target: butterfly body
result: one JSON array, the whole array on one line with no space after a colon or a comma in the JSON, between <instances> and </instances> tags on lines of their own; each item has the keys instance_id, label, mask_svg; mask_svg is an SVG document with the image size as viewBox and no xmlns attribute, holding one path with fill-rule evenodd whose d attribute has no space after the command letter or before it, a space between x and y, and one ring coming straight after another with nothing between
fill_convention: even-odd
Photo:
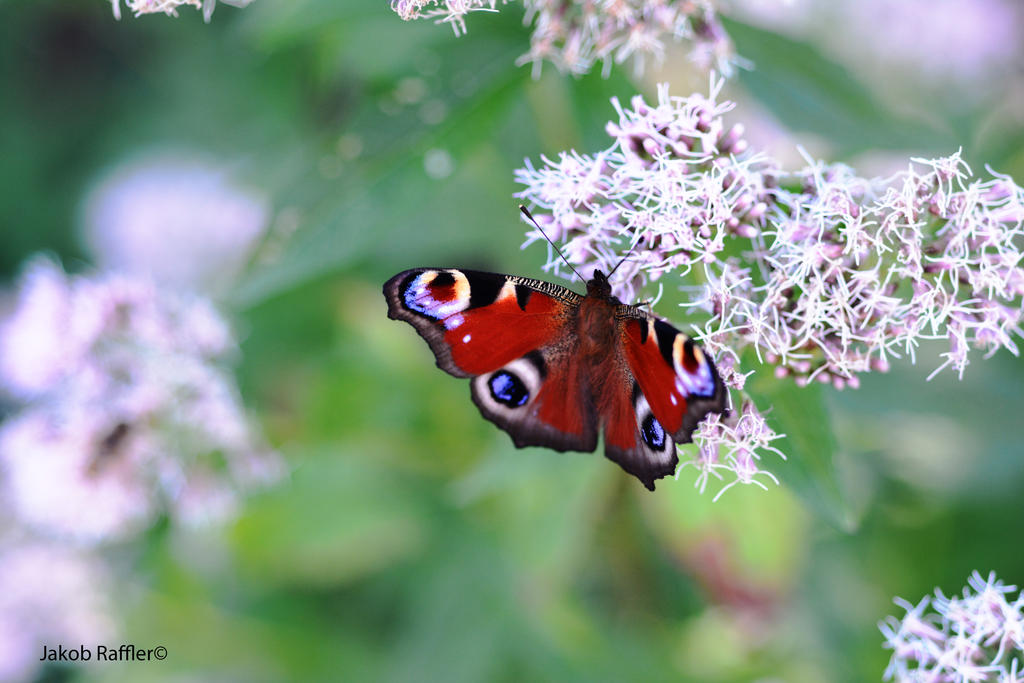
<instances>
[{"instance_id":1,"label":"butterfly body","mask_svg":"<svg viewBox=\"0 0 1024 683\"><path fill-rule=\"evenodd\" d=\"M607 278L599 270L587 284L586 296L555 284L522 277L459 269L419 268L398 273L383 286L391 318L409 321L432 348L439 367L454 376L471 378L471 397L484 416L509 433L517 447L542 446L561 451L593 451L602 432L607 455L652 490L656 479L673 473L678 461L673 443L688 442L698 421L709 412L723 412L726 393L711 360L689 338L664 321L615 298Z\"/></svg>"}]
</instances>

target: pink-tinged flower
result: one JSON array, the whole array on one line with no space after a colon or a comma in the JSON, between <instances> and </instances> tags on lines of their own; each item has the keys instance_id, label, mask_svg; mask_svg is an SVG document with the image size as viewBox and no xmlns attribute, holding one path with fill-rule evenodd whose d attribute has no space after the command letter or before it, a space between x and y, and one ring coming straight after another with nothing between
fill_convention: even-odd
<instances>
[{"instance_id":1,"label":"pink-tinged flower","mask_svg":"<svg viewBox=\"0 0 1024 683\"><path fill-rule=\"evenodd\" d=\"M252 430L231 377L222 365L236 349L229 327L208 301L193 295L177 294L146 281L119 275L67 277L53 262L38 259L29 267L16 309L0 329L0 347L4 352L0 384L26 404L0 425L0 484L15 516L37 532L91 542L128 537L149 525L160 513L187 522L230 515L240 492L281 476L282 464ZM41 300L51 309L37 316ZM46 297L35 291L45 286Z\"/></svg>"},{"instance_id":2,"label":"pink-tinged flower","mask_svg":"<svg viewBox=\"0 0 1024 683\"><path fill-rule=\"evenodd\" d=\"M155 154L122 164L106 174L89 194L83 208L83 238L102 269L143 277L173 288L216 293L224 289L248 262L258 241L266 231L269 221L269 203L264 197L233 182L227 168L198 156Z\"/></svg>"},{"instance_id":3,"label":"pink-tinged flower","mask_svg":"<svg viewBox=\"0 0 1024 683\"><path fill-rule=\"evenodd\" d=\"M451 25L456 36L466 33L465 17L468 13L476 11L496 11L497 0L392 0L391 7L403 20L408 21L421 18L435 19L436 23L447 23Z\"/></svg>"},{"instance_id":4,"label":"pink-tinged flower","mask_svg":"<svg viewBox=\"0 0 1024 683\"><path fill-rule=\"evenodd\" d=\"M711 476L720 481L724 479L723 472L731 473L732 479L720 488L714 499L721 497L728 489L737 484L753 484L763 489L768 487L761 479L769 480L778 486L778 480L774 475L760 467L760 453L770 451L784 459L786 455L769 444L773 441L783 437L768 426L763 416L759 414L753 404L747 401L737 415L723 416L712 413L700 423L694 439L698 446L698 455L692 460L683 462L676 474L676 479L688 465L700 471L693 486L704 493Z\"/></svg>"},{"instance_id":5,"label":"pink-tinged flower","mask_svg":"<svg viewBox=\"0 0 1024 683\"><path fill-rule=\"evenodd\" d=\"M925 597L916 606L898 597L893 601L906 612L902 618L890 616L878 624L885 639L884 648L894 651L883 679L904 683L927 681L938 683L961 683L988 682L1009 683L1019 681L1024 660L1024 592L1014 598L1010 594L1018 589L998 581L993 571L986 580L977 572L973 572L961 597L945 597L938 588L934 598Z\"/></svg>"},{"instance_id":6,"label":"pink-tinged flower","mask_svg":"<svg viewBox=\"0 0 1024 683\"><path fill-rule=\"evenodd\" d=\"M941 366L963 374L972 349L1016 351L1024 308L1024 270L1020 240L1024 218L1024 190L1004 175L976 178L958 153L936 160L913 159L906 171L887 179L863 179L846 166L812 160L796 172L784 172L774 160L747 148L740 124L725 123L733 103L718 100L722 82L712 80L709 96L672 97L663 85L654 104L636 96L627 107L613 100L617 117L607 125L611 146L591 154L567 152L517 170L515 179L525 187L518 195L533 206L537 220L585 278L598 269L608 273L628 253L612 284L621 300L634 301L652 284L683 287L694 294L689 306L706 316L697 336L716 361L728 386L741 391L747 372L737 368L742 349L751 348L761 363L773 365L776 378L792 378L796 383L825 382L839 389L858 386L860 373L887 370L891 358L914 357L922 340L946 340L950 347ZM719 471L722 462L703 452L697 465L704 472ZM566 274L559 258L549 252L548 270ZM730 463L742 481L744 462ZM527 244L542 238L536 230L528 233Z\"/></svg>"},{"instance_id":7,"label":"pink-tinged flower","mask_svg":"<svg viewBox=\"0 0 1024 683\"><path fill-rule=\"evenodd\" d=\"M85 553L60 545L33 540L15 539L9 532L0 543L0 679L7 681L29 681L35 678L43 644L51 647L84 645L91 649L100 643L110 643L116 635L117 629L112 614L111 595L112 583L104 565Z\"/></svg>"},{"instance_id":8,"label":"pink-tinged flower","mask_svg":"<svg viewBox=\"0 0 1024 683\"><path fill-rule=\"evenodd\" d=\"M29 399L44 393L57 384L80 360L86 349L82 338L74 336L70 327L72 316L69 286L64 274L48 261L38 260L29 264L23 274L18 301L12 313L0 322L0 382L8 392L20 398Z\"/></svg>"},{"instance_id":9,"label":"pink-tinged flower","mask_svg":"<svg viewBox=\"0 0 1024 683\"><path fill-rule=\"evenodd\" d=\"M161 13L171 16L177 16L177 8L184 6L190 6L203 11L204 21L209 22L218 0L124 0L127 7L136 17L144 14ZM219 0L226 4L238 7L245 7L253 0ZM121 0L111 0L114 17L119 20L121 16Z\"/></svg>"},{"instance_id":10,"label":"pink-tinged flower","mask_svg":"<svg viewBox=\"0 0 1024 683\"><path fill-rule=\"evenodd\" d=\"M152 499L144 477L140 476L145 460L126 422L109 423L80 409L67 415L46 410L29 410L5 421L0 429L0 461L4 476L4 494L17 517L33 527L58 536L89 540L124 537L147 526L154 516L157 501Z\"/></svg>"},{"instance_id":11,"label":"pink-tinged flower","mask_svg":"<svg viewBox=\"0 0 1024 683\"><path fill-rule=\"evenodd\" d=\"M587 73L596 62L602 62L607 73L613 63L620 64L632 59L637 73L642 72L648 58L660 63L664 58L667 41L687 40L692 44L691 59L703 69L715 68L724 73L730 72L735 60L731 43L711 4L705 0L603 0L597 3L586 0L525 0L525 23L534 25L530 50L517 61L521 64L532 63L536 73L544 61L549 61L561 71L577 75ZM457 36L466 32L465 15L474 11L497 11L497 0L392 0L392 8L402 19L433 18L439 23L450 23Z\"/></svg>"}]
</instances>

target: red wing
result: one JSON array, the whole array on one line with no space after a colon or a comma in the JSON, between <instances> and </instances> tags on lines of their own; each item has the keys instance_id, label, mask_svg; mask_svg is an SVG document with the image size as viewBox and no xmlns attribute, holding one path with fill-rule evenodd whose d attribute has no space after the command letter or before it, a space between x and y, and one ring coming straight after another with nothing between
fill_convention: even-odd
<instances>
[{"instance_id":1,"label":"red wing","mask_svg":"<svg viewBox=\"0 0 1024 683\"><path fill-rule=\"evenodd\" d=\"M599 412L603 425L606 456L617 463L626 471L635 476L650 490L654 490L655 479L674 474L678 460L673 440L655 417L637 382L627 370L622 369L611 377L604 389Z\"/></svg>"},{"instance_id":2,"label":"red wing","mask_svg":"<svg viewBox=\"0 0 1024 683\"><path fill-rule=\"evenodd\" d=\"M453 269L415 269L398 274L384 285L384 294L389 306L389 317L410 322L433 349L439 367L458 377L471 377L472 398L484 416L509 433L517 447L544 446L560 450L594 451L597 439L597 422L583 370L570 351L577 346L574 319L582 296L554 284L519 277Z\"/></svg>"},{"instance_id":3,"label":"red wing","mask_svg":"<svg viewBox=\"0 0 1024 683\"><path fill-rule=\"evenodd\" d=\"M567 319L568 307L565 303L543 294L531 291L525 305L521 307L519 298L513 293L497 299L491 304L449 317L442 322L446 329L444 338L450 350L453 364L473 376L496 369L532 351L553 343L564 330ZM506 291L513 291L515 286L509 285Z\"/></svg>"},{"instance_id":4,"label":"red wing","mask_svg":"<svg viewBox=\"0 0 1024 683\"><path fill-rule=\"evenodd\" d=\"M509 433L517 447L543 446L559 450L593 451L597 441L597 421L591 397L591 392L581 365L568 350L573 344L563 344L529 353L494 371L474 377L471 383L473 401L485 417Z\"/></svg>"},{"instance_id":5,"label":"red wing","mask_svg":"<svg viewBox=\"0 0 1024 683\"><path fill-rule=\"evenodd\" d=\"M554 343L564 334L581 297L568 289L536 280L476 271L449 269L414 269L397 274L384 285L384 294L389 306L389 317L410 322L428 343L436 356L438 366L455 376L466 377L491 372L533 351Z\"/></svg>"},{"instance_id":6,"label":"red wing","mask_svg":"<svg viewBox=\"0 0 1024 683\"><path fill-rule=\"evenodd\" d=\"M622 343L627 363L655 417L677 443L689 442L698 422L709 412L724 412L726 392L710 358L688 337L666 322L652 317L628 317L622 321Z\"/></svg>"}]
</instances>

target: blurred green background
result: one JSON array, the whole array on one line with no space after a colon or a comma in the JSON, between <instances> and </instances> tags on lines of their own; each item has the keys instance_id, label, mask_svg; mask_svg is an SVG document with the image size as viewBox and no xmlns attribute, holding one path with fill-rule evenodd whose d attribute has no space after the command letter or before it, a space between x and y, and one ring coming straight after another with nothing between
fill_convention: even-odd
<instances>
[{"instance_id":1,"label":"blurred green background","mask_svg":"<svg viewBox=\"0 0 1024 683\"><path fill-rule=\"evenodd\" d=\"M513 62L529 45L519 6L471 17L466 37L426 22L403 23L385 4L322 0L258 1L243 10L220 6L208 26L196 12L113 21L107 2L0 2L0 270L11 283L25 257L41 250L58 254L71 271L88 266L76 230L81 199L101 172L140 149L195 148L238 164L241 181L271 196L278 234L298 226L281 248L252 264L225 304L243 340L238 376L246 402L295 471L289 482L249 500L238 521L226 529L157 528L136 548L118 550L127 640L170 650L165 662L45 669L47 680L623 681L878 681L889 657L876 626L898 594L914 602L937 586L957 592L972 570L995 570L1007 583L1024 583L1023 438L1024 363L1006 353L972 363L962 381L947 373L926 384L941 346L864 381L861 390L822 393L835 434L834 468L846 527L787 487L733 489L716 503L692 490L693 470L649 493L601 456L514 449L508 437L480 418L464 382L444 375L412 329L388 320L379 285L398 270L421 265L476 267L540 277L546 251L538 244L524 251L512 172L527 157L606 148L610 97L653 92L652 82L669 78L674 95L706 90L707 78L677 56L638 82L625 67L572 80L547 67L537 81ZM869 165L888 159L948 154L961 147L976 173L984 166L1024 179L1024 125L1003 114L1022 90L1016 80L966 102L954 92L907 88L898 100L823 53L817 43L732 19L726 25L740 53L754 64L725 87L741 104L730 121L772 115L787 148L802 143L834 160ZM808 397L808 420L822 412Z\"/></svg>"}]
</instances>

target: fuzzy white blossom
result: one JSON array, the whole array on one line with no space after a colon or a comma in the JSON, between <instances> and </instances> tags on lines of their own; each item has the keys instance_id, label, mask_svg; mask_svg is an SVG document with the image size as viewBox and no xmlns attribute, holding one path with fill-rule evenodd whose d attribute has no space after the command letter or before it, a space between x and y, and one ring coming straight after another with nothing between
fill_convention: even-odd
<instances>
[{"instance_id":1,"label":"fuzzy white blossom","mask_svg":"<svg viewBox=\"0 0 1024 683\"><path fill-rule=\"evenodd\" d=\"M805 168L785 173L774 160L747 148L742 125L725 123L733 104L719 99L722 82L713 79L709 93L674 98L663 85L653 105L637 95L627 107L613 100L617 118L606 126L612 145L589 155L571 151L518 170L515 179L526 187L517 195L532 204L537 221L585 278L598 269L608 273L629 253L612 284L619 298L632 302L653 283L687 288L694 294L690 306L706 317L697 337L715 359L728 386L741 391L747 373L738 369L742 350L748 348L780 378L790 377L800 385L815 381L856 388L861 373L887 370L891 358L914 357L923 340L945 340L950 346L936 372L947 367L962 375L973 348L1016 352L1024 306L1024 272L1020 242L1024 220L1024 190L1010 178L991 171L989 178L976 178L958 152L946 158L912 160L906 171L887 179L863 179L846 166L809 159ZM723 452L743 452L731 431L703 433L704 445L717 443ZM740 480L754 480L737 462L733 468ZM553 256L546 267L564 275L559 259ZM533 229L526 244L542 237ZM725 424L742 419L734 411ZM706 462L717 462L701 449Z\"/></svg>"},{"instance_id":2,"label":"fuzzy white blossom","mask_svg":"<svg viewBox=\"0 0 1024 683\"><path fill-rule=\"evenodd\" d=\"M161 13L171 16L177 16L177 8L184 6L190 6L203 11L204 21L209 22L218 0L124 0L125 6L137 17L144 14ZM119 20L121 16L121 0L111 0L112 10L115 18ZM245 7L253 0L219 0L223 3L238 7Z\"/></svg>"},{"instance_id":3,"label":"fuzzy white blossom","mask_svg":"<svg viewBox=\"0 0 1024 683\"><path fill-rule=\"evenodd\" d=\"M258 192L243 187L233 180L226 165L193 153L155 152L118 164L98 181L83 203L82 218L83 238L100 269L146 278L167 287L217 293L227 288L247 263L270 222L269 201Z\"/></svg>"},{"instance_id":4,"label":"fuzzy white blossom","mask_svg":"<svg viewBox=\"0 0 1024 683\"><path fill-rule=\"evenodd\" d=\"M774 475L760 467L761 452L769 451L785 459L782 452L769 444L785 435L776 434L752 403L747 401L736 419L723 418L718 414L709 414L699 425L694 439L698 446L698 455L692 460L683 462L676 474L676 480L687 465L695 468L700 472L693 486L703 493L712 477L719 481L725 479L724 472L731 476L731 480L719 489L714 500L722 496L728 489L737 484L752 484L767 490L766 480L778 485L778 480Z\"/></svg>"},{"instance_id":5,"label":"fuzzy white blossom","mask_svg":"<svg viewBox=\"0 0 1024 683\"><path fill-rule=\"evenodd\" d=\"M4 411L0 438L0 680L32 680L39 675L39 645L90 648L113 641L119 619L110 597L116 579L107 560L110 544L133 540L160 518L189 525L230 519L245 492L281 478L285 467L247 417L229 366L239 353L232 329L208 296L229 286L267 226L268 204L260 195L231 183L222 166L198 157L160 154L122 165L102 179L84 206L84 238L100 269L70 276L54 260L39 255L25 264L17 289L0 295L0 397ZM119 606L127 595L118 587Z\"/></svg>"},{"instance_id":6,"label":"fuzzy white blossom","mask_svg":"<svg viewBox=\"0 0 1024 683\"><path fill-rule=\"evenodd\" d=\"M0 485L14 515L27 526L45 534L91 542L128 537L151 524L160 513L188 522L221 518L233 512L240 491L273 480L283 472L279 458L263 444L250 425L231 377L224 365L236 349L229 327L209 302L195 295L172 293L145 280L114 274L68 277L54 262L41 258L28 265L14 310L0 325L0 386L17 398L22 407L0 425Z\"/></svg>"},{"instance_id":7,"label":"fuzzy white blossom","mask_svg":"<svg viewBox=\"0 0 1024 683\"><path fill-rule=\"evenodd\" d=\"M727 73L735 61L732 45L711 4L705 0L536 0L524 0L526 13L524 23L533 25L530 50L519 59L519 63L532 63L536 74L544 61L549 61L561 71L577 75L587 73L596 62L602 62L606 74L612 65L632 60L637 73L643 72L647 58L659 63L664 59L667 42L685 40L692 44L691 59L703 69L714 68ZM431 18L451 25L456 35L466 33L465 16L474 11L498 11L498 0L391 0L392 9L403 19Z\"/></svg>"},{"instance_id":8,"label":"fuzzy white blossom","mask_svg":"<svg viewBox=\"0 0 1024 683\"><path fill-rule=\"evenodd\" d=\"M937 588L934 597L925 597L916 605L897 597L894 602L906 612L902 618L890 616L878 625L885 639L884 647L893 651L883 679L904 683L1020 683L1024 678L1024 591L1012 596L1018 587L1002 583L992 571L986 579L976 570L970 577L961 597L947 597Z\"/></svg>"},{"instance_id":9,"label":"fuzzy white blossom","mask_svg":"<svg viewBox=\"0 0 1024 683\"><path fill-rule=\"evenodd\" d=\"M451 25L456 37L466 33L465 16L472 12L487 11L493 12L497 11L498 0L392 0L391 7L403 20L408 21L422 18L433 19L438 23L446 23Z\"/></svg>"}]
</instances>

